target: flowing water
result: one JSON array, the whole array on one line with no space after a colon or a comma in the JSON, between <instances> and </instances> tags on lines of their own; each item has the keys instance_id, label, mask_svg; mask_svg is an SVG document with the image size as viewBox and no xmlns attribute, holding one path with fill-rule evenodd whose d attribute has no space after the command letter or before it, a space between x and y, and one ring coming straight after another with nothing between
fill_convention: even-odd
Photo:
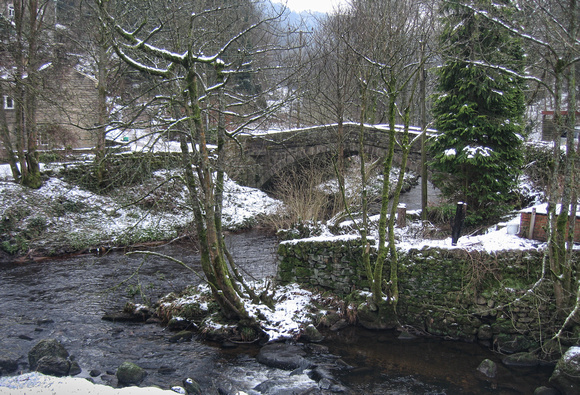
<instances>
[{"instance_id":1,"label":"flowing water","mask_svg":"<svg viewBox=\"0 0 580 395\"><path fill-rule=\"evenodd\" d=\"M153 301L172 291L178 291L197 281L191 273L180 266L157 257L111 253L102 256L86 255L33 263L0 264L0 354L19 356L20 368L26 372L28 351L41 339L56 338L68 349L83 369L80 377L88 377L91 369L103 373L93 380L100 383L110 383L117 367L124 361L133 361L149 371L143 385L155 385L165 388L180 384L183 378L194 377L208 395L217 393L217 388L227 386L248 391L262 381L276 376L288 378L288 373L262 366L255 361L257 346L248 345L226 350L214 344L198 341L179 343L168 342L171 332L155 324L116 323L102 320L104 312L122 309L126 302L143 298ZM510 370L500 366L499 381L492 382L481 379L474 373L477 366L485 357L500 361L498 356L478 345L429 339L397 340L394 333L369 332L361 329L349 328L337 333L327 333L327 339L323 344L354 368L340 379L358 394L486 394L490 393L523 394L532 393L534 388L547 382L550 369ZM230 250L249 275L259 278L275 275L276 239L256 232L228 235ZM166 246L159 251L184 260L199 269L199 257L186 246Z\"/></svg>"}]
</instances>

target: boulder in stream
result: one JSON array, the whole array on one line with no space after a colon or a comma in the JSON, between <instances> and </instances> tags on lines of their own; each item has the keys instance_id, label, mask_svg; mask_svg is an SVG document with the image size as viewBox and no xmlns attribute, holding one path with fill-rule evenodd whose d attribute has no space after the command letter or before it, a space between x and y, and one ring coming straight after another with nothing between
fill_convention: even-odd
<instances>
[{"instance_id":1,"label":"boulder in stream","mask_svg":"<svg viewBox=\"0 0 580 395\"><path fill-rule=\"evenodd\" d=\"M484 375L489 378L494 378L497 374L497 367L496 363L488 359L484 359L480 364L477 369L480 372Z\"/></svg>"},{"instance_id":2,"label":"boulder in stream","mask_svg":"<svg viewBox=\"0 0 580 395\"><path fill-rule=\"evenodd\" d=\"M119 367L116 373L117 378L120 385L139 385L143 380L146 377L147 373L144 369L137 365L131 362L123 362Z\"/></svg>"},{"instance_id":3,"label":"boulder in stream","mask_svg":"<svg viewBox=\"0 0 580 395\"><path fill-rule=\"evenodd\" d=\"M310 324L305 329L300 338L305 341L314 343L321 342L324 338L324 337L318 330L314 325Z\"/></svg>"},{"instance_id":4,"label":"boulder in stream","mask_svg":"<svg viewBox=\"0 0 580 395\"><path fill-rule=\"evenodd\" d=\"M0 375L7 373L12 373L18 369L18 361L19 357L15 354L7 350L0 350Z\"/></svg>"},{"instance_id":5,"label":"boulder in stream","mask_svg":"<svg viewBox=\"0 0 580 395\"><path fill-rule=\"evenodd\" d=\"M540 362L537 356L533 353L525 352L513 354L507 356L502 359L502 363L507 366L522 367L533 367L539 365Z\"/></svg>"},{"instance_id":6,"label":"boulder in stream","mask_svg":"<svg viewBox=\"0 0 580 395\"><path fill-rule=\"evenodd\" d=\"M274 343L272 344L268 344L261 348L256 358L259 363L271 367L287 370L294 370L300 368L307 368L312 364L304 357L306 353L303 348L298 346L284 343Z\"/></svg>"},{"instance_id":7,"label":"boulder in stream","mask_svg":"<svg viewBox=\"0 0 580 395\"><path fill-rule=\"evenodd\" d=\"M564 395L580 394L580 347L575 346L569 348L559 360L553 373L550 379L550 384L559 390Z\"/></svg>"},{"instance_id":8,"label":"boulder in stream","mask_svg":"<svg viewBox=\"0 0 580 395\"><path fill-rule=\"evenodd\" d=\"M56 376L66 376L70 374L71 362L68 352L62 344L55 339L45 339L36 344L30 351L28 355L30 370L34 371L35 370L44 374ZM76 363L75 367L74 374L79 374L80 368Z\"/></svg>"}]
</instances>

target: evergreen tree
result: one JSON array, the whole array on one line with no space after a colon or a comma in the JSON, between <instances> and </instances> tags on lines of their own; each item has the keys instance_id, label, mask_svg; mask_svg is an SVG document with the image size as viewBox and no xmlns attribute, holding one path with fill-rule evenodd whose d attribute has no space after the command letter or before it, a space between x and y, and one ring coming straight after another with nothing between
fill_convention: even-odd
<instances>
[{"instance_id":1,"label":"evergreen tree","mask_svg":"<svg viewBox=\"0 0 580 395\"><path fill-rule=\"evenodd\" d=\"M504 209L513 189L522 164L522 139L524 109L524 80L517 76L522 75L524 57L521 42L507 31L489 20L456 3L448 3L442 9L444 27L441 37L444 64L438 71L438 92L433 107L435 126L439 133L430 146L436 182L446 196L467 202L474 219L485 219L499 214ZM492 11L506 13L508 0L500 7L496 1ZM491 3L486 0L477 0L479 7Z\"/></svg>"}]
</instances>

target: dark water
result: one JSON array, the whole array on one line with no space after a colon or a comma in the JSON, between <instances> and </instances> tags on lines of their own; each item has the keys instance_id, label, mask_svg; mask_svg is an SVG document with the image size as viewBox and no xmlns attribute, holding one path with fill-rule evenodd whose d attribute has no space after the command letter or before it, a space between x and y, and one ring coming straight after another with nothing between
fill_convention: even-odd
<instances>
[{"instance_id":1,"label":"dark water","mask_svg":"<svg viewBox=\"0 0 580 395\"><path fill-rule=\"evenodd\" d=\"M348 328L336 334L329 334L327 341L332 352L342 356L347 363L355 367L361 367L343 375L342 380L361 393L370 394L533 394L535 388L547 384L553 368L544 367L524 368L506 368L501 363L501 356L477 344L426 338L418 338L411 340L398 340L398 332L379 333L357 328ZM477 372L477 366L485 359L490 359L496 362L498 367L498 377L494 380L487 379Z\"/></svg>"},{"instance_id":2,"label":"dark water","mask_svg":"<svg viewBox=\"0 0 580 395\"><path fill-rule=\"evenodd\" d=\"M171 291L179 291L186 286L198 282L190 272L175 264L159 258L114 253L103 256L81 256L27 264L0 264L0 354L20 357L20 370L27 371L27 353L40 339L55 338L62 342L83 368L82 377L87 377L92 369L113 374L122 361L133 361L149 372L144 384L166 388L180 384L183 378L194 377L208 395L217 393L217 387L236 388L248 392L260 382L273 377L288 377L288 373L260 366L253 357L257 351L256 346L240 346L232 350L223 350L216 345L198 341L183 343L168 343L170 332L157 325L114 323L100 319L106 311L121 309L127 301L155 300ZM490 393L523 394L533 393L535 387L547 383L549 369L527 371L509 370L500 366L500 383L490 383L475 376L475 368L485 357L499 361L499 357L478 345L426 339L419 339L408 342L398 341L392 333L373 333L358 329L347 329L336 334L329 334L324 344L355 369L341 378L345 384L362 394L486 394ZM228 242L231 251L248 274L260 279L275 273L276 240L257 232L229 235ZM159 251L183 260L200 270L198 256L185 246L167 246ZM106 373L94 381L108 383Z\"/></svg>"}]
</instances>

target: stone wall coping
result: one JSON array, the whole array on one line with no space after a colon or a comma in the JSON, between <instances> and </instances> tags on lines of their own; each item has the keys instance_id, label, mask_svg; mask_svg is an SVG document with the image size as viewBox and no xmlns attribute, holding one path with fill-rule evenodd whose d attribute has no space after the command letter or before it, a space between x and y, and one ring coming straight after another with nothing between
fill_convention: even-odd
<instances>
[{"instance_id":1,"label":"stone wall coping","mask_svg":"<svg viewBox=\"0 0 580 395\"><path fill-rule=\"evenodd\" d=\"M361 236L357 235L324 235L320 236L300 239L286 240L279 243L281 244L289 244L291 245L301 243L308 243L329 242L333 242L348 241L359 240ZM374 238L370 237L369 236L368 240L374 243Z\"/></svg>"},{"instance_id":2,"label":"stone wall coping","mask_svg":"<svg viewBox=\"0 0 580 395\"><path fill-rule=\"evenodd\" d=\"M522 213L531 213L535 208L537 214L546 215L547 215L548 204L547 203L543 203L543 204L538 205L520 210L519 212ZM556 209L557 216L560 212L562 204L557 204ZM580 206L577 207L576 217L580 219Z\"/></svg>"}]
</instances>

